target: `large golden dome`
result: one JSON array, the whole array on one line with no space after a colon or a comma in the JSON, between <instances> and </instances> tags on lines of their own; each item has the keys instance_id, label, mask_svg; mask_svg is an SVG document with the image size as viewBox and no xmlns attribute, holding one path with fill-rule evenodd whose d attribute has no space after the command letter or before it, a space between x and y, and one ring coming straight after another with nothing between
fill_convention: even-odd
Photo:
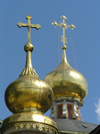
<instances>
[{"instance_id":1,"label":"large golden dome","mask_svg":"<svg viewBox=\"0 0 100 134\"><path fill-rule=\"evenodd\" d=\"M36 111L42 111L44 113L49 109L52 103L53 95L53 94L52 90L48 84L41 80L38 76L32 75L23 75L21 76L15 81L10 84L7 88L5 94L5 101L8 108L11 112L16 113L21 112L34 111L38 110Z\"/></svg>"},{"instance_id":2,"label":"large golden dome","mask_svg":"<svg viewBox=\"0 0 100 134\"><path fill-rule=\"evenodd\" d=\"M51 88L47 83L40 79L36 72L35 71L32 66L31 55L32 50L33 52L33 46L30 42L30 27L38 29L40 28L40 25L39 24L35 25L30 23L30 21L32 18L31 16L27 16L28 23L27 24L19 22L17 26L21 27L23 26L28 28L28 41L26 45L25 44L24 49L26 52L26 63L25 67L22 72L18 79L11 83L7 88L5 92L5 101L8 108L12 113L15 113L11 116L10 116L3 121L2 127L2 131L6 131L7 129L8 134L12 133L18 133L24 131L28 131L29 134L30 134L32 130L33 133L40 133L40 132L44 134L45 133L57 133L57 127L55 122L48 117L43 114L50 108L53 100L53 92Z\"/></svg>"},{"instance_id":3,"label":"large golden dome","mask_svg":"<svg viewBox=\"0 0 100 134\"><path fill-rule=\"evenodd\" d=\"M78 98L79 100L83 100L87 94L87 82L84 76L76 70L71 67L68 62L66 57L66 53L64 49L63 52L62 60L59 66L51 72L48 74L46 76L44 80L46 82L50 85L53 90L54 94L54 98L56 99L60 97L60 99L63 98L71 97L74 98Z\"/></svg>"},{"instance_id":4,"label":"large golden dome","mask_svg":"<svg viewBox=\"0 0 100 134\"><path fill-rule=\"evenodd\" d=\"M41 80L35 71L32 66L31 56L31 52L32 52L34 47L33 46L30 42L30 28L32 27L38 29L40 28L40 25L38 24L36 25L30 24L30 20L33 18L31 16L27 16L28 22L28 24L26 24L19 22L18 25L20 27L24 26L28 27L28 41L26 45L24 46L24 50L25 50L27 54L26 59L26 65L18 79L10 84L7 88L5 94L5 101L7 106L10 111L14 113L32 111L40 111L44 113L49 109L52 103L53 95L52 89L51 88L48 84Z\"/></svg>"}]
</instances>

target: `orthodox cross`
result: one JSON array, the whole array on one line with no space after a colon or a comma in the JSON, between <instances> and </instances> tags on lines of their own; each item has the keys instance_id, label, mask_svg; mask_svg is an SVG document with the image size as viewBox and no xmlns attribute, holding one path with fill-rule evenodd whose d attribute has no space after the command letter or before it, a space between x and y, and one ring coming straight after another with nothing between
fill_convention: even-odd
<instances>
[{"instance_id":1,"label":"orthodox cross","mask_svg":"<svg viewBox=\"0 0 100 134\"><path fill-rule=\"evenodd\" d=\"M31 40L31 28L34 28L38 30L38 28L39 30L41 26L38 24L34 25L36 24L31 24L31 19L33 18L29 15L25 18L27 19L27 23L24 23L20 22L16 25L20 28L23 27L27 27L28 29L28 33L27 38L28 44Z\"/></svg>"},{"instance_id":2,"label":"orthodox cross","mask_svg":"<svg viewBox=\"0 0 100 134\"><path fill-rule=\"evenodd\" d=\"M69 27L71 27L72 31L75 27L73 24L69 25L68 26L65 22L65 18L66 19L68 18L64 15L60 16L62 17L59 17L63 19L62 23L58 24L55 20L54 23L51 23L56 27L57 26L61 26L63 29L63 36L61 36L61 41L63 42L63 46L62 49L66 49L65 43L67 43L67 38L65 36L65 29Z\"/></svg>"},{"instance_id":3,"label":"orthodox cross","mask_svg":"<svg viewBox=\"0 0 100 134\"><path fill-rule=\"evenodd\" d=\"M33 18L29 15L25 18L27 19L27 23L24 23L20 22L16 25L20 28L22 27L26 27L28 32L27 33L27 43L24 47L24 49L27 53L26 59L26 63L25 67L22 72L20 76L23 75L34 75L38 76L32 66L31 53L32 52L34 48L30 41L31 41L31 28L34 28L38 30L41 26L38 24L34 25L36 24L31 24L31 19Z\"/></svg>"}]
</instances>

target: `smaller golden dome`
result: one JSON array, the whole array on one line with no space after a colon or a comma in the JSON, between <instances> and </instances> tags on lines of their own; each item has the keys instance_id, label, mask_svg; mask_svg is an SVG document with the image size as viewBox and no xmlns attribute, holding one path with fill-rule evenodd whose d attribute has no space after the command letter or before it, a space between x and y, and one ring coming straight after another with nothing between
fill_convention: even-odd
<instances>
[{"instance_id":1,"label":"smaller golden dome","mask_svg":"<svg viewBox=\"0 0 100 134\"><path fill-rule=\"evenodd\" d=\"M65 48L63 51L63 55L62 60L59 66L51 72L48 74L46 76L44 80L46 82L50 85L53 90L54 94L54 98L56 99L60 97L60 98L64 98L68 97L77 98L80 100L82 100L86 97L87 93L87 82L84 76L76 70L72 68L69 64L67 60L66 55Z\"/></svg>"},{"instance_id":2,"label":"smaller golden dome","mask_svg":"<svg viewBox=\"0 0 100 134\"><path fill-rule=\"evenodd\" d=\"M63 48L62 46L63 52L62 60L59 66L54 70L48 74L46 76L44 80L46 82L50 85L53 90L54 94L54 99L61 99L68 98L72 98L80 100L83 100L84 98L87 94L87 84L86 80L83 75L76 70L71 67L68 62L66 56L66 48L67 48L65 44L66 42L67 44L67 38L65 36L65 31L69 26L72 30L76 27L73 24L69 25L65 23L65 19L66 19L68 18L64 15L61 16L61 17L63 21L60 24L55 21L53 22L55 23L51 23L56 27L57 26L61 26L63 29L63 37L62 35L61 40L63 43Z\"/></svg>"}]
</instances>

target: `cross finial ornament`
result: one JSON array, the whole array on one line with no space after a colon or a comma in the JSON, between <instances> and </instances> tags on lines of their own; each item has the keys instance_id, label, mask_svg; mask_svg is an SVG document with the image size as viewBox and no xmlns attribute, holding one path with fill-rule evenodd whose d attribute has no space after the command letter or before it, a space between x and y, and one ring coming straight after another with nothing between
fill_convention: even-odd
<instances>
[{"instance_id":1,"label":"cross finial ornament","mask_svg":"<svg viewBox=\"0 0 100 134\"><path fill-rule=\"evenodd\" d=\"M26 27L28 32L27 37L27 43L24 47L24 51L25 50L27 54L26 55L26 63L25 67L22 72L20 76L23 75L33 75L38 76L32 66L31 53L32 52L34 48L32 44L31 43L31 28L34 28L38 30L41 26L38 24L34 25L36 24L31 24L31 19L33 18L29 15L25 18L27 19L27 23L24 23L20 22L16 25L20 28L22 27Z\"/></svg>"},{"instance_id":2,"label":"cross finial ornament","mask_svg":"<svg viewBox=\"0 0 100 134\"><path fill-rule=\"evenodd\" d=\"M67 43L67 38L65 36L65 29L69 27L73 30L75 27L73 24L69 25L68 26L65 22L65 18L66 19L68 18L64 15L60 16L62 17L59 17L63 19L62 23L58 24L55 20L54 23L51 23L56 27L57 26L61 26L63 29L63 36L61 38L62 43L63 41L63 45L62 49L66 49L65 43Z\"/></svg>"},{"instance_id":3,"label":"cross finial ornament","mask_svg":"<svg viewBox=\"0 0 100 134\"><path fill-rule=\"evenodd\" d=\"M28 29L27 42L27 43L31 42L31 28L34 28L38 30L38 28L39 30L41 26L38 24L34 25L36 24L31 24L31 19L33 18L29 15L25 18L27 19L27 23L24 23L20 22L16 25L20 28L23 27L27 27Z\"/></svg>"}]
</instances>

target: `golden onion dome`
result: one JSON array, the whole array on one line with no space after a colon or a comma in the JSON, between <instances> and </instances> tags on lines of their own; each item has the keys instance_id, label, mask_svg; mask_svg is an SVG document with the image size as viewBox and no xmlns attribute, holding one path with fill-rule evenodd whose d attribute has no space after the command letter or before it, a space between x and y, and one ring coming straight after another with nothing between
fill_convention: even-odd
<instances>
[{"instance_id":1,"label":"golden onion dome","mask_svg":"<svg viewBox=\"0 0 100 134\"><path fill-rule=\"evenodd\" d=\"M21 133L25 132L34 133L46 133L57 134L57 128L56 124L53 120L43 114L50 108L53 100L53 92L50 86L45 82L41 80L35 71L32 66L31 55L32 50L33 52L33 46L30 42L30 28L34 28L39 29L40 27L40 25L39 24L35 25L30 23L30 21L32 18L31 16L27 16L26 18L28 21L28 23L23 23L19 22L18 25L20 27L27 27L28 29L28 41L24 48L24 51L25 49L27 55L26 59L26 63L25 67L22 72L18 79L11 83L7 88L5 92L5 101L8 108L14 114L8 117L3 121L1 129L1 130L4 134L6 130L7 133L11 133L13 134L21 132Z\"/></svg>"},{"instance_id":2,"label":"golden onion dome","mask_svg":"<svg viewBox=\"0 0 100 134\"><path fill-rule=\"evenodd\" d=\"M68 62L66 57L66 53L64 49L63 52L62 60L59 66L55 69L46 75L45 79L43 80L46 82L50 85L53 90L54 94L54 98L56 99L63 98L69 98L67 97L78 98L80 100L82 100L86 97L87 93L87 82L84 76L79 72L71 67Z\"/></svg>"},{"instance_id":3,"label":"golden onion dome","mask_svg":"<svg viewBox=\"0 0 100 134\"><path fill-rule=\"evenodd\" d=\"M24 50L26 51L27 55L26 61L26 65L18 79L11 83L7 88L5 94L5 101L8 108L11 112L16 113L26 112L33 111L40 111L44 113L49 109L52 103L53 97L53 92L51 88L48 84L41 80L35 71L32 66L31 55L32 50L33 52L33 46L30 42L30 26L39 30L40 26L39 24L35 25L31 24L30 25L31 16L27 16L28 22L30 24L25 24L20 22L18 24L19 27L25 26L28 27L28 43L25 45Z\"/></svg>"},{"instance_id":4,"label":"golden onion dome","mask_svg":"<svg viewBox=\"0 0 100 134\"><path fill-rule=\"evenodd\" d=\"M65 36L65 28L66 30L69 26L72 29L76 27L73 24L69 25L68 26L65 22L65 18L66 19L68 18L64 15L61 16L61 17L63 20L59 25L55 20L54 23L52 23L55 27L57 26L61 26L63 29L63 36L61 37L63 44L63 48L62 46L63 52L62 60L59 66L51 72L48 74L46 76L44 80L46 82L50 85L53 90L54 94L54 98L56 99L67 98L71 98L69 97L80 100L81 102L84 99L87 94L87 82L84 76L76 70L71 67L68 62L66 56L66 48L65 43L67 43L67 38Z\"/></svg>"},{"instance_id":5,"label":"golden onion dome","mask_svg":"<svg viewBox=\"0 0 100 134\"><path fill-rule=\"evenodd\" d=\"M49 109L52 103L53 95L53 94L52 90L48 84L41 80L38 76L32 75L21 75L18 79L11 83L7 88L5 94L5 101L8 108L12 113L26 112L31 111L42 111L44 113Z\"/></svg>"}]
</instances>

